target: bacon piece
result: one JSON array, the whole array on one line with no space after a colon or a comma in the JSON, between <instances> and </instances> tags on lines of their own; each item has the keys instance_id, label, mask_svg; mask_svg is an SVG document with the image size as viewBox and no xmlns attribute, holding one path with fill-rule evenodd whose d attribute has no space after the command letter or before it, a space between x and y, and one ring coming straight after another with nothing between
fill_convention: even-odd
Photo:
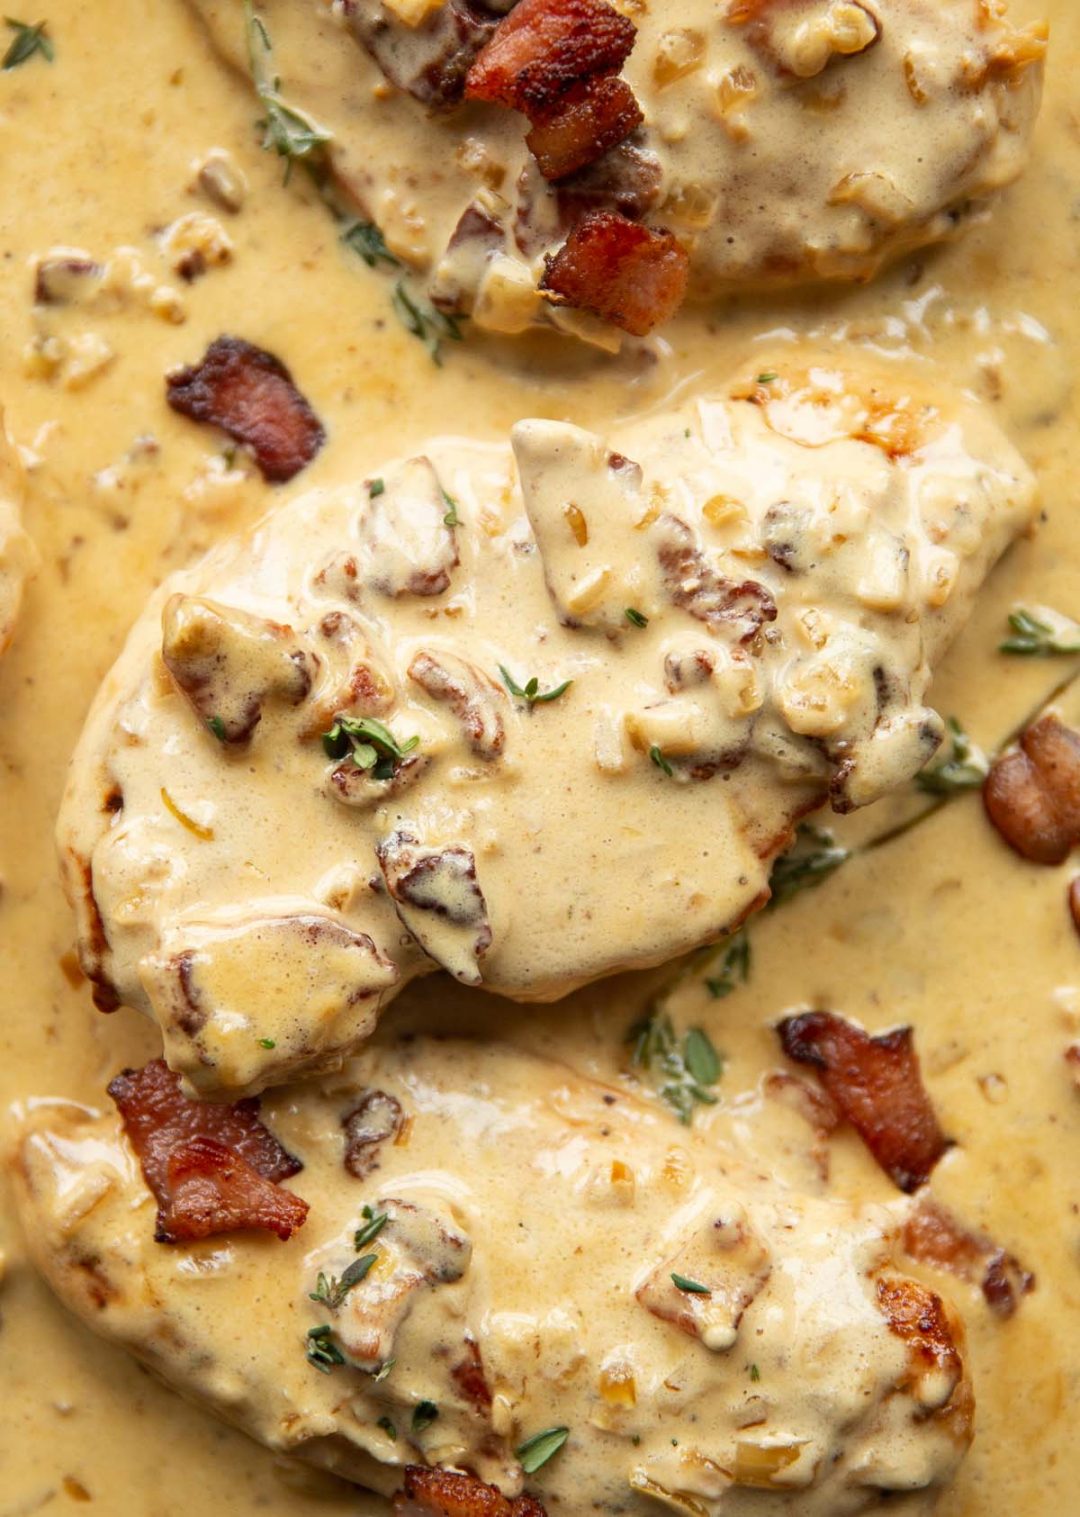
<instances>
[{"instance_id":1,"label":"bacon piece","mask_svg":"<svg viewBox=\"0 0 1080 1517\"><path fill-rule=\"evenodd\" d=\"M200 1238L236 1230L269 1230L285 1240L305 1222L309 1204L277 1183L301 1171L302 1163L286 1151L259 1118L259 1100L253 1097L228 1105L195 1102L182 1093L179 1077L159 1058L138 1069L123 1070L107 1087L118 1108L127 1136L139 1159L145 1181L159 1203L155 1239L161 1243Z\"/></svg>"},{"instance_id":2,"label":"bacon piece","mask_svg":"<svg viewBox=\"0 0 1080 1517\"><path fill-rule=\"evenodd\" d=\"M192 419L218 426L235 440L250 447L263 477L272 482L287 482L311 461L325 442L325 430L304 396L297 389L288 370L274 355L242 339L224 335L212 341L199 364L180 369L166 376L167 402L176 411Z\"/></svg>"},{"instance_id":3,"label":"bacon piece","mask_svg":"<svg viewBox=\"0 0 1080 1517\"><path fill-rule=\"evenodd\" d=\"M1041 718L1021 734L1019 746L996 759L984 784L983 797L987 813L996 830L1013 849L1032 862L1058 866L1080 841L1080 734L1051 714Z\"/></svg>"},{"instance_id":4,"label":"bacon piece","mask_svg":"<svg viewBox=\"0 0 1080 1517\"><path fill-rule=\"evenodd\" d=\"M633 47L637 28L605 0L521 0L500 24L469 70L465 86L465 98L501 104L531 117L550 109L573 85L596 76L618 74Z\"/></svg>"},{"instance_id":5,"label":"bacon piece","mask_svg":"<svg viewBox=\"0 0 1080 1517\"><path fill-rule=\"evenodd\" d=\"M473 854L460 846L435 850L421 846L413 836L399 829L378 844L376 851L386 883L401 921L427 954L464 984L479 985L482 981L479 962L492 944L492 932Z\"/></svg>"},{"instance_id":6,"label":"bacon piece","mask_svg":"<svg viewBox=\"0 0 1080 1517\"><path fill-rule=\"evenodd\" d=\"M737 582L717 573L701 551L689 526L678 517L666 513L657 525L659 560L669 594L676 605L715 630L722 630L725 625L736 627L739 643L748 643L759 633L763 625L776 619L777 607L769 591L761 583L751 580Z\"/></svg>"},{"instance_id":7,"label":"bacon piece","mask_svg":"<svg viewBox=\"0 0 1080 1517\"><path fill-rule=\"evenodd\" d=\"M509 1500L495 1488L470 1475L439 1469L408 1466L404 1471L404 1487L395 1495L393 1510L395 1517L462 1517L546 1517L545 1508L528 1494Z\"/></svg>"},{"instance_id":8,"label":"bacon piece","mask_svg":"<svg viewBox=\"0 0 1080 1517\"><path fill-rule=\"evenodd\" d=\"M1080 1092L1080 1043L1075 1043L1066 1048L1064 1057L1078 1092Z\"/></svg>"},{"instance_id":9,"label":"bacon piece","mask_svg":"<svg viewBox=\"0 0 1080 1517\"><path fill-rule=\"evenodd\" d=\"M413 658L408 669L409 677L435 700L447 705L458 721L471 751L480 758L491 762L500 757L505 747L505 728L501 709L506 699L495 683L468 661L447 652L421 649Z\"/></svg>"},{"instance_id":10,"label":"bacon piece","mask_svg":"<svg viewBox=\"0 0 1080 1517\"><path fill-rule=\"evenodd\" d=\"M492 1393L487 1381L479 1346L473 1338L467 1337L465 1341L465 1356L451 1369L451 1378L465 1399L479 1412L489 1413L492 1405Z\"/></svg>"},{"instance_id":11,"label":"bacon piece","mask_svg":"<svg viewBox=\"0 0 1080 1517\"><path fill-rule=\"evenodd\" d=\"M481 4L468 0L448 0L429 11L419 26L408 26L386 7L368 0L347 0L343 8L354 37L372 57L388 81L434 111L448 111L461 102L469 68L497 28L499 18Z\"/></svg>"},{"instance_id":12,"label":"bacon piece","mask_svg":"<svg viewBox=\"0 0 1080 1517\"><path fill-rule=\"evenodd\" d=\"M643 113L629 85L622 78L606 76L576 86L550 111L536 117L525 142L535 157L542 173L547 180L559 180L591 164L630 135L644 120Z\"/></svg>"},{"instance_id":13,"label":"bacon piece","mask_svg":"<svg viewBox=\"0 0 1080 1517\"><path fill-rule=\"evenodd\" d=\"M907 1221L903 1234L903 1248L912 1258L949 1272L970 1283L979 1285L990 1309L1005 1319L1013 1315L1022 1296L1034 1290L1035 1277L1012 1255L996 1245L989 1235L968 1229L945 1207L928 1197L921 1200Z\"/></svg>"},{"instance_id":14,"label":"bacon piece","mask_svg":"<svg viewBox=\"0 0 1080 1517\"><path fill-rule=\"evenodd\" d=\"M669 231L645 228L613 211L591 211L575 226L563 247L546 259L546 268L539 288L558 302L588 311L635 336L643 336L674 313L685 297L689 268L689 255Z\"/></svg>"},{"instance_id":15,"label":"bacon piece","mask_svg":"<svg viewBox=\"0 0 1080 1517\"><path fill-rule=\"evenodd\" d=\"M950 1144L942 1131L924 1087L910 1026L872 1037L858 1025L824 1010L786 1018L776 1027L786 1056L816 1069L829 1096L843 1117L855 1127L873 1156L900 1189L910 1194L924 1183Z\"/></svg>"}]
</instances>

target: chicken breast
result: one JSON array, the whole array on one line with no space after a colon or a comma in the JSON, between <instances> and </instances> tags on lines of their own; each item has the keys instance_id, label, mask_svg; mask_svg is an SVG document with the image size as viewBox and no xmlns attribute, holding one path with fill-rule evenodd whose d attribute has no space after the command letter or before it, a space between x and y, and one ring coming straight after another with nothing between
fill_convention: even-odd
<instances>
[{"instance_id":1,"label":"chicken breast","mask_svg":"<svg viewBox=\"0 0 1080 1517\"><path fill-rule=\"evenodd\" d=\"M971 1437L972 1400L957 1319L941 1299L894 1268L893 1243L909 1203L861 1206L795 1193L623 1088L598 1085L518 1050L411 1038L398 1046L370 1050L336 1079L284 1092L260 1112L266 1140L292 1154L289 1187L311 1205L307 1220L285 1244L240 1231L192 1242L155 1242L154 1202L118 1118L58 1102L35 1102L24 1117L15 1181L33 1257L61 1298L95 1330L136 1354L168 1382L277 1450L298 1454L386 1495L405 1489L419 1501L400 1510L452 1513L657 1512L659 1506L699 1517L838 1517L875 1508L881 1492L932 1490L952 1475ZM128 1124L134 1072L113 1083ZM467 1467L473 1480L424 1475L423 1466ZM502 1503L482 1482L515 1499L527 1484L537 1505Z\"/></svg>"},{"instance_id":2,"label":"chicken breast","mask_svg":"<svg viewBox=\"0 0 1080 1517\"><path fill-rule=\"evenodd\" d=\"M31 540L21 525L21 509L23 489L22 470L15 450L6 433L0 412L0 656L7 649L13 636L21 605L25 585L36 565L37 557Z\"/></svg>"},{"instance_id":3,"label":"chicken breast","mask_svg":"<svg viewBox=\"0 0 1080 1517\"><path fill-rule=\"evenodd\" d=\"M730 290L871 278L888 259L951 236L1021 171L1039 100L1046 26L1017 29L998 0L695 0L678 8L588 0L397 0L261 0L251 16L238 0L194 0L220 50L254 79L268 115L267 145L328 165L343 205L379 230L350 234L365 258L418 271L434 304L495 332L514 333L542 320L606 345L622 330L642 334L674 310L686 289L699 300Z\"/></svg>"},{"instance_id":4,"label":"chicken breast","mask_svg":"<svg viewBox=\"0 0 1080 1517\"><path fill-rule=\"evenodd\" d=\"M369 477L301 494L160 587L99 694L73 759L58 828L67 886L78 915L81 960L105 1011L124 1001L159 1021L169 1064L205 1093L241 1092L335 1065L371 1033L378 1011L411 977L442 967L463 982L524 1000L554 998L600 975L663 961L734 928L768 897L769 868L801 817L828 799L844 812L909 781L939 745L943 722L924 702L932 666L966 616L979 582L1034 509L1032 475L986 414L897 370L844 372L792 350L716 395L603 438L563 422L522 421L509 448L446 439Z\"/></svg>"}]
</instances>

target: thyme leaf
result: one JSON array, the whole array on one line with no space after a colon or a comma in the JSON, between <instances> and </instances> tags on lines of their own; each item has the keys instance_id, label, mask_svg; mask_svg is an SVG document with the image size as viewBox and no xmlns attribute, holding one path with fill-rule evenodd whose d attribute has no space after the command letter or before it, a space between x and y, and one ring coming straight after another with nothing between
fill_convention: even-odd
<instances>
[{"instance_id":1,"label":"thyme leaf","mask_svg":"<svg viewBox=\"0 0 1080 1517\"><path fill-rule=\"evenodd\" d=\"M627 1040L631 1048L631 1066L654 1075L659 1096L687 1126L691 1123L695 1105L715 1105L717 1098L708 1088L719 1079L723 1069L722 1061L707 1034L702 1029L690 1029L680 1044L668 1013L654 1006L646 1017L631 1028Z\"/></svg>"},{"instance_id":2,"label":"thyme leaf","mask_svg":"<svg viewBox=\"0 0 1080 1517\"><path fill-rule=\"evenodd\" d=\"M701 1283L676 1273L672 1271L671 1278L677 1289L689 1294L708 1295L712 1294L711 1288Z\"/></svg>"},{"instance_id":3,"label":"thyme leaf","mask_svg":"<svg viewBox=\"0 0 1080 1517\"><path fill-rule=\"evenodd\" d=\"M652 763L658 768L668 777L673 777L674 773L674 769L663 753L659 745L653 744L649 750L649 756Z\"/></svg>"},{"instance_id":4,"label":"thyme leaf","mask_svg":"<svg viewBox=\"0 0 1080 1517\"><path fill-rule=\"evenodd\" d=\"M649 619L645 614L633 607L629 607L625 609L626 619L634 626L640 629L646 628L649 624Z\"/></svg>"},{"instance_id":5,"label":"thyme leaf","mask_svg":"<svg viewBox=\"0 0 1080 1517\"><path fill-rule=\"evenodd\" d=\"M334 1311L340 1308L350 1290L368 1275L378 1256L372 1252L354 1261L345 1269L340 1278L319 1272L315 1291L308 1294L310 1299Z\"/></svg>"},{"instance_id":6,"label":"thyme leaf","mask_svg":"<svg viewBox=\"0 0 1080 1517\"><path fill-rule=\"evenodd\" d=\"M924 793L937 796L948 796L965 791L980 788L988 773L990 765L986 754L972 740L955 718L949 717L948 724L951 740L949 751L939 762L922 770L915 778L915 786Z\"/></svg>"},{"instance_id":7,"label":"thyme leaf","mask_svg":"<svg viewBox=\"0 0 1080 1517\"><path fill-rule=\"evenodd\" d=\"M818 885L851 857L851 852L837 843L829 831L804 822L798 827L795 846L775 861L770 876L771 897L768 903L769 909L775 909L803 890Z\"/></svg>"},{"instance_id":8,"label":"thyme leaf","mask_svg":"<svg viewBox=\"0 0 1080 1517\"><path fill-rule=\"evenodd\" d=\"M323 1324L312 1328L308 1331L306 1356L308 1361L322 1373L329 1374L334 1367L346 1364L345 1358L333 1339L333 1328L328 1324Z\"/></svg>"},{"instance_id":9,"label":"thyme leaf","mask_svg":"<svg viewBox=\"0 0 1080 1517\"><path fill-rule=\"evenodd\" d=\"M444 313L415 299L410 293L402 279L395 284L392 299L392 305L395 313L407 331L423 342L436 366L442 367L441 345L443 341L462 341L463 337L460 325L460 318Z\"/></svg>"},{"instance_id":10,"label":"thyme leaf","mask_svg":"<svg viewBox=\"0 0 1080 1517\"><path fill-rule=\"evenodd\" d=\"M397 1437L397 1431L395 1426L388 1416L384 1416L377 1420L376 1426L386 1432L391 1441L396 1441Z\"/></svg>"},{"instance_id":11,"label":"thyme leaf","mask_svg":"<svg viewBox=\"0 0 1080 1517\"><path fill-rule=\"evenodd\" d=\"M751 962L751 946L749 936L745 928L741 928L721 944L717 952L716 973L705 977L705 983L711 995L717 999L724 998L734 992L740 983L746 983L749 978Z\"/></svg>"},{"instance_id":12,"label":"thyme leaf","mask_svg":"<svg viewBox=\"0 0 1080 1517\"><path fill-rule=\"evenodd\" d=\"M360 257L369 267L374 268L381 262L393 267L401 267L401 260L387 248L382 231L375 223L354 219L348 223L341 235L341 241Z\"/></svg>"},{"instance_id":13,"label":"thyme leaf","mask_svg":"<svg viewBox=\"0 0 1080 1517\"><path fill-rule=\"evenodd\" d=\"M399 763L419 745L420 737L414 736L401 745L389 729L381 722L373 718L354 718L339 714L330 730L322 735L323 748L329 758L339 761L350 755L357 766L371 773L374 779L382 781L392 779Z\"/></svg>"},{"instance_id":14,"label":"thyme leaf","mask_svg":"<svg viewBox=\"0 0 1080 1517\"><path fill-rule=\"evenodd\" d=\"M1007 617L1011 635L998 646L1000 652L1017 656L1044 657L1071 655L1080 653L1080 625L1054 613L1054 623L1036 616L1029 610L1019 608Z\"/></svg>"},{"instance_id":15,"label":"thyme leaf","mask_svg":"<svg viewBox=\"0 0 1080 1517\"><path fill-rule=\"evenodd\" d=\"M412 1417L412 1429L413 1433L421 1432L431 1425L439 1416L439 1410L435 1403L428 1400L422 1400L415 1408Z\"/></svg>"},{"instance_id":16,"label":"thyme leaf","mask_svg":"<svg viewBox=\"0 0 1080 1517\"><path fill-rule=\"evenodd\" d=\"M449 528L454 528L460 525L460 520L457 508L458 504L455 498L439 482L439 489L444 502L448 508L443 518L443 524Z\"/></svg>"},{"instance_id":17,"label":"thyme leaf","mask_svg":"<svg viewBox=\"0 0 1080 1517\"><path fill-rule=\"evenodd\" d=\"M280 80L273 69L273 48L265 22L255 11L250 0L245 0L245 10L250 67L256 92L264 109L262 146L265 150L274 152L286 160L285 178L287 182L294 161L308 159L321 153L331 135L302 110L286 101L280 93Z\"/></svg>"},{"instance_id":18,"label":"thyme leaf","mask_svg":"<svg viewBox=\"0 0 1080 1517\"><path fill-rule=\"evenodd\" d=\"M30 24L10 17L5 19L5 26L15 33L0 63L0 71L11 71L39 54L50 64L55 57L53 43L46 33L47 21Z\"/></svg>"},{"instance_id":19,"label":"thyme leaf","mask_svg":"<svg viewBox=\"0 0 1080 1517\"><path fill-rule=\"evenodd\" d=\"M570 1431L564 1425L547 1429L534 1435L526 1440L514 1451L525 1475L532 1475L558 1453L566 1443Z\"/></svg>"},{"instance_id":20,"label":"thyme leaf","mask_svg":"<svg viewBox=\"0 0 1080 1517\"><path fill-rule=\"evenodd\" d=\"M365 1220L364 1225L356 1230L354 1238L354 1247L358 1253L371 1244L379 1234L388 1221L388 1213L375 1214L370 1206L364 1206L362 1214Z\"/></svg>"},{"instance_id":21,"label":"thyme leaf","mask_svg":"<svg viewBox=\"0 0 1080 1517\"><path fill-rule=\"evenodd\" d=\"M510 694L517 699L524 700L530 708L541 703L549 703L557 699L573 684L573 680L569 679L546 691L541 691L538 678L534 676L529 679L524 687L519 686L505 666L499 664L499 670L504 683Z\"/></svg>"}]
</instances>

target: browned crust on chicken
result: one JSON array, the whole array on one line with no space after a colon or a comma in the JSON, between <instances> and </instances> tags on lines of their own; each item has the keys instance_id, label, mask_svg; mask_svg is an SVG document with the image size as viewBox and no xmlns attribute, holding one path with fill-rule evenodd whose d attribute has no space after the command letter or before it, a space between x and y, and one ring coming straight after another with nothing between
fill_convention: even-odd
<instances>
[{"instance_id":1,"label":"browned crust on chicken","mask_svg":"<svg viewBox=\"0 0 1080 1517\"><path fill-rule=\"evenodd\" d=\"M259 1118L259 1100L253 1097L228 1105L195 1102L183 1094L178 1077L159 1058L138 1069L126 1069L107 1088L120 1113L126 1134L140 1162L144 1179L159 1204L155 1236L158 1242L174 1242L238 1230L271 1231L285 1240L305 1222L308 1203L277 1184L303 1169L300 1161L287 1152Z\"/></svg>"},{"instance_id":2,"label":"browned crust on chicken","mask_svg":"<svg viewBox=\"0 0 1080 1517\"><path fill-rule=\"evenodd\" d=\"M997 1245L987 1234L967 1228L946 1208L930 1197L924 1197L911 1214L903 1231L903 1248L914 1259L946 1271L980 1287L988 1305L997 1315L1006 1318L1014 1314L1023 1296L1035 1288L1035 1277L1020 1264L1016 1257Z\"/></svg>"},{"instance_id":3,"label":"browned crust on chicken","mask_svg":"<svg viewBox=\"0 0 1080 1517\"><path fill-rule=\"evenodd\" d=\"M669 231L644 227L615 212L599 210L587 213L572 231L565 244L548 260L539 289L559 302L588 311L633 335L643 336L675 313L685 297L689 272L689 255Z\"/></svg>"},{"instance_id":4,"label":"browned crust on chicken","mask_svg":"<svg viewBox=\"0 0 1080 1517\"><path fill-rule=\"evenodd\" d=\"M785 1019L776 1027L786 1056L817 1071L825 1090L842 1116L855 1127L873 1156L900 1189L910 1194L924 1184L951 1142L944 1136L924 1086L910 1026L873 1036L850 1021L826 1011L815 1011Z\"/></svg>"},{"instance_id":5,"label":"browned crust on chicken","mask_svg":"<svg viewBox=\"0 0 1080 1517\"><path fill-rule=\"evenodd\" d=\"M1059 865L1080 841L1080 734L1051 713L1040 718L1020 735L1019 745L996 759L984 784L983 797L988 816L1001 837L1024 858L1040 864Z\"/></svg>"},{"instance_id":6,"label":"browned crust on chicken","mask_svg":"<svg viewBox=\"0 0 1080 1517\"><path fill-rule=\"evenodd\" d=\"M466 83L465 98L496 103L529 115L551 109L572 86L591 77L618 73L633 47L637 28L604 0L521 0L500 24L471 67Z\"/></svg>"},{"instance_id":7,"label":"browned crust on chicken","mask_svg":"<svg viewBox=\"0 0 1080 1517\"><path fill-rule=\"evenodd\" d=\"M264 479L273 482L289 481L315 457L325 441L325 430L284 364L272 354L243 339L225 335L213 340L198 364L177 370L166 377L167 401L174 410L194 420L217 426L238 442L250 447Z\"/></svg>"},{"instance_id":8,"label":"browned crust on chicken","mask_svg":"<svg viewBox=\"0 0 1080 1517\"><path fill-rule=\"evenodd\" d=\"M539 1502L527 1495L509 1499L474 1476L446 1470L410 1466L405 1468L403 1489L395 1495L393 1510L397 1517L419 1517L423 1514L432 1514L436 1517L546 1517L546 1511Z\"/></svg>"}]
</instances>

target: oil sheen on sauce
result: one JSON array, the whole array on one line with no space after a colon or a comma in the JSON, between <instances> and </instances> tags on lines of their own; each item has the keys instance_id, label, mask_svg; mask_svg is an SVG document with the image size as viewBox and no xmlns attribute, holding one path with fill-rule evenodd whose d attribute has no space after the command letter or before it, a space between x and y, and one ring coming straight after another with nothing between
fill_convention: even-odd
<instances>
[{"instance_id":1,"label":"oil sheen on sauce","mask_svg":"<svg viewBox=\"0 0 1080 1517\"><path fill-rule=\"evenodd\" d=\"M303 488L364 472L432 435L457 430L493 440L526 415L607 429L707 389L754 355L756 342L798 336L914 352L988 401L1041 478L1045 523L1000 566L930 695L991 750L1074 671L1070 661L1006 660L996 652L1007 612L1017 603L1080 610L1080 552L1072 522L1078 406L1069 374L1080 353L1080 323L1071 294L1080 268L1080 127L1070 83L1080 62L1080 20L1067 0L1014 4L1018 21L1049 12L1054 28L1044 109L1030 168L987 223L941 254L904 264L868 289L718 309L707 326L693 312L666 331L654 359L605 361L538 335L498 349L480 340L454 348L440 370L392 316L388 284L343 252L324 210L299 176L283 191L280 162L259 152L248 95L234 88L181 6L160 7L151 26L133 0L94 10L54 0L47 16L57 55L0 76L0 392L30 474L26 523L42 557L13 646L0 666L0 980L4 989L0 1105L56 1095L95 1104L116 1068L156 1052L152 1029L133 1013L98 1018L70 960L71 920L56 879L52 834L66 763L93 693L145 598L163 576L266 509L266 487L213 452L216 444L163 407L163 370L196 357L216 334L235 330L286 358L335 440L304 476ZM931 1094L957 1147L934 1179L935 1194L1019 1255L1038 1276L1037 1289L1004 1324L959 1284L949 1292L965 1312L978 1406L977 1442L939 1510L947 1517L1069 1511L1080 1482L1080 1453L1069 1422L1080 1390L1080 1106L1060 1054L1080 1033L1080 950L1062 901L1069 870L1037 870L1012 857L989 830L976 798L965 797L892 842L854 857L824 885L754 923L752 977L725 1000L711 1000L696 974L682 980L672 1006L679 1022L705 1025L727 1058L721 1087L729 1123L776 1054L771 1024L790 1007L827 1004L875 1028L913 1022ZM352 1491L289 1467L161 1389L124 1356L76 1326L31 1273L5 1196L1 1220L0 1365L5 1411L0 1434L0 1517L75 1507L166 1517L192 1508L301 1516L379 1510ZM660 973L618 981L525 1017L485 998L458 997L463 1029L500 1035L603 1079L624 1065L624 1036ZM192 164L225 147L249 181L243 212L225 219L233 256L190 287L162 263L153 234L192 209ZM58 331L61 346L45 353L32 310L31 258L57 245L78 246L109 262L117 293L107 308ZM834 1139L834 1188L858 1200L888 1199L891 1190L853 1140ZM273 1321L274 1302L237 1300L234 1317L254 1342ZM421 983L391 1013L396 1025L424 1026L429 992ZM875 808L847 829L852 840L885 832L892 814Z\"/></svg>"}]
</instances>

